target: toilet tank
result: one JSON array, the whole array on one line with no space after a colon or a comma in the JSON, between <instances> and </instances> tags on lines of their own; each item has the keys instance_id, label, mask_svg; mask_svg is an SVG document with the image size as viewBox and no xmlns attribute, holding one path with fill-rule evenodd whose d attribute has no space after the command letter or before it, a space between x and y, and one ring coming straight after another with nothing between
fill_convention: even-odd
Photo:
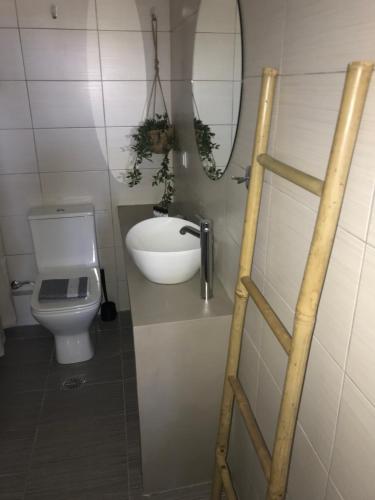
<instances>
[{"instance_id":1,"label":"toilet tank","mask_svg":"<svg viewBox=\"0 0 375 500\"><path fill-rule=\"evenodd\" d=\"M83 205L67 205L36 207L30 210L28 218L31 230L37 265L40 271L52 268L77 266L86 267L98 267L98 260L93 206L89 204Z\"/></svg>"}]
</instances>

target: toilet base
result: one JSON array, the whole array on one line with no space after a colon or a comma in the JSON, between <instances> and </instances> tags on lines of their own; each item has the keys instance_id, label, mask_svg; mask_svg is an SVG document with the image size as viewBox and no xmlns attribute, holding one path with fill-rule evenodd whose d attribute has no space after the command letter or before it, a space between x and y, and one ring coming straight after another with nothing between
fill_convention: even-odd
<instances>
[{"instance_id":1,"label":"toilet base","mask_svg":"<svg viewBox=\"0 0 375 500\"><path fill-rule=\"evenodd\" d=\"M57 361L61 364L69 364L87 361L94 356L94 347L88 330L78 333L76 332L71 335L65 333L63 334L54 334Z\"/></svg>"}]
</instances>

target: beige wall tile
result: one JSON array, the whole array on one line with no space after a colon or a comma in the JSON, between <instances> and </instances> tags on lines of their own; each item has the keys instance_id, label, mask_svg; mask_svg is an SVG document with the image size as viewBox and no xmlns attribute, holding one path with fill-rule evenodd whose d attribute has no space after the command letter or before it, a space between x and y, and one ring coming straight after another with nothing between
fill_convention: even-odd
<instances>
[{"instance_id":1,"label":"beige wall tile","mask_svg":"<svg viewBox=\"0 0 375 500\"><path fill-rule=\"evenodd\" d=\"M374 434L375 422L375 409L348 377L345 382L339 417L331 470L331 477L345 500L364 500L371 499L375 490L374 462L375 450L375 438Z\"/></svg>"},{"instance_id":2,"label":"beige wall tile","mask_svg":"<svg viewBox=\"0 0 375 500\"><path fill-rule=\"evenodd\" d=\"M237 7L237 0L202 0L199 7L197 27L197 32L208 33L234 33L235 31Z\"/></svg>"},{"instance_id":3,"label":"beige wall tile","mask_svg":"<svg viewBox=\"0 0 375 500\"><path fill-rule=\"evenodd\" d=\"M249 335L244 335L241 350L241 358L239 370L239 379L250 403L252 409L255 411L258 387L259 355Z\"/></svg>"},{"instance_id":4,"label":"beige wall tile","mask_svg":"<svg viewBox=\"0 0 375 500\"><path fill-rule=\"evenodd\" d=\"M328 483L326 495L325 500L343 500L343 498L331 480Z\"/></svg>"},{"instance_id":5,"label":"beige wall tile","mask_svg":"<svg viewBox=\"0 0 375 500\"><path fill-rule=\"evenodd\" d=\"M356 310L351 341L349 351L347 370L349 375L354 382L370 401L375 405L375 372L374 368L375 350L375 339L374 335L375 319L373 300L375 292L375 250L372 246L367 246L363 266Z\"/></svg>"},{"instance_id":6,"label":"beige wall tile","mask_svg":"<svg viewBox=\"0 0 375 500\"><path fill-rule=\"evenodd\" d=\"M20 80L24 79L24 72L21 47L18 30L16 29L6 29L0 28L0 42L2 49L0 53L0 80Z\"/></svg>"},{"instance_id":7,"label":"beige wall tile","mask_svg":"<svg viewBox=\"0 0 375 500\"><path fill-rule=\"evenodd\" d=\"M12 27L17 27L17 15L16 11L15 0L2 0L0 3L0 26L5 28Z\"/></svg>"}]
</instances>

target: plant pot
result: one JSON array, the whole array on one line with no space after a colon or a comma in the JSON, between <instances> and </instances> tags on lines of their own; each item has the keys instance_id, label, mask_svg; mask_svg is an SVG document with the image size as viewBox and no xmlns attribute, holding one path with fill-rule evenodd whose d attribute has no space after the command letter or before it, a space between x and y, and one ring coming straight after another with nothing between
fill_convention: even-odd
<instances>
[{"instance_id":1,"label":"plant pot","mask_svg":"<svg viewBox=\"0 0 375 500\"><path fill-rule=\"evenodd\" d=\"M157 129L149 131L148 135L150 143L150 152L157 154L164 154L168 153L172 146L173 138L174 131L172 126L167 129Z\"/></svg>"}]
</instances>

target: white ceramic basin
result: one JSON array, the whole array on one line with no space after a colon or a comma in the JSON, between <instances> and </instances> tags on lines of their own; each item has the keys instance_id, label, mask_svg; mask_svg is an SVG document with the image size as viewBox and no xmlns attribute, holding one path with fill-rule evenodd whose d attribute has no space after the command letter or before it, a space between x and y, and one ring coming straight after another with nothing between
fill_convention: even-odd
<instances>
[{"instance_id":1,"label":"white ceramic basin","mask_svg":"<svg viewBox=\"0 0 375 500\"><path fill-rule=\"evenodd\" d=\"M126 237L126 246L136 265L146 278L153 282L163 284L177 284L191 279L200 267L200 239L187 233L182 236L179 231L182 227L188 225L199 230L199 226L182 219L169 217L157 217L140 222L131 228Z\"/></svg>"}]
</instances>

